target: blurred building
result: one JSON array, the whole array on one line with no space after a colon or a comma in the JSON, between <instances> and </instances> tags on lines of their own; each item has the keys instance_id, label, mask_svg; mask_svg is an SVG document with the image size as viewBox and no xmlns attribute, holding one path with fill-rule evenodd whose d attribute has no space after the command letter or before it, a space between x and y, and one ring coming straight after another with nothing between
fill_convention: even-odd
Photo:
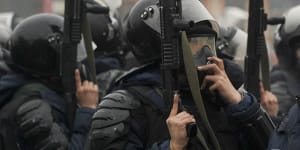
<instances>
[{"instance_id":1,"label":"blurred building","mask_svg":"<svg viewBox=\"0 0 300 150\"><path fill-rule=\"evenodd\" d=\"M1 0L0 3L0 12L14 12L18 14L22 17L26 17L33 14L37 13L42 12L43 0Z\"/></svg>"}]
</instances>

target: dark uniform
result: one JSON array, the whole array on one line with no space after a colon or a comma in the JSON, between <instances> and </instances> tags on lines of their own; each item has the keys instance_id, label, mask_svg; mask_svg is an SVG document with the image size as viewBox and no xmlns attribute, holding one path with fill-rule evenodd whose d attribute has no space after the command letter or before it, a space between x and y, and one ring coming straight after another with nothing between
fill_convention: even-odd
<instances>
[{"instance_id":1,"label":"dark uniform","mask_svg":"<svg viewBox=\"0 0 300 150\"><path fill-rule=\"evenodd\" d=\"M300 36L300 27L299 22L295 21L300 11L299 7L295 6L285 13L285 23L278 26L275 34L274 41L274 48L275 48L279 63L278 66L274 67L271 73L271 89L274 94L278 97L279 107L279 116L284 116L295 103L294 97L300 93L300 87L299 85L300 81L299 77L300 73L300 63L299 50L300 44L299 46Z\"/></svg>"},{"instance_id":2,"label":"dark uniform","mask_svg":"<svg viewBox=\"0 0 300 150\"><path fill-rule=\"evenodd\" d=\"M300 137L300 111L299 106L298 104L294 104L296 105L292 106L287 115L281 122L280 124L275 131L270 139L268 150L296 150L300 149L300 145L299 141Z\"/></svg>"},{"instance_id":3,"label":"dark uniform","mask_svg":"<svg viewBox=\"0 0 300 150\"><path fill-rule=\"evenodd\" d=\"M279 117L283 118L281 122L274 132L270 140L268 150L296 150L300 149L300 142L299 144L300 136L300 124L299 99L297 104L296 101L296 96L300 94L300 56L298 55L300 51L300 23L296 19L300 12L300 7L299 5L292 8L285 13L285 23L278 26L275 36L275 48L279 61L279 65L273 68L271 75L272 82L271 87L272 92L277 96L279 104Z\"/></svg>"},{"instance_id":4,"label":"dark uniform","mask_svg":"<svg viewBox=\"0 0 300 150\"><path fill-rule=\"evenodd\" d=\"M139 0L129 14L127 35L129 40L134 47L133 52L139 61L143 66L133 70L121 78L116 85L117 90L105 96L99 106L99 110L94 115L86 149L90 150L127 149L125 150L145 149L162 150L169 149L169 134L166 122L169 114L169 104L163 100L162 91L162 76L160 70L160 59L161 55L159 37L160 30L154 27L159 26L157 10L157 0ZM265 116L256 100L256 98L245 92L242 101L235 105L226 103L220 103L221 99L213 96L209 93L203 92L204 103L210 123L222 149L226 150L255 149L255 138L251 135L256 134L261 134L255 129L265 126ZM198 0L182 0L182 12L183 20L188 21L193 20L196 25L186 33L189 35L197 35L205 33L216 33L215 21L209 20L213 18L205 16L210 15L203 5ZM191 95L189 87L184 76L180 81L179 92L180 90L181 103L187 112L195 116L196 121L199 128L202 132L205 140L210 149L214 149L208 137L208 133L203 126L203 121L198 112ZM232 69L229 73L235 83L235 88L239 88L242 83L242 71L235 68L229 62L225 61L225 66L226 70ZM203 145L199 142L197 137L192 137L186 149L200 150L204 149ZM153 8L146 17L141 18L141 14L145 14L145 11L149 10L148 6ZM255 127L251 131L247 129L247 125Z\"/></svg>"},{"instance_id":5,"label":"dark uniform","mask_svg":"<svg viewBox=\"0 0 300 150\"><path fill-rule=\"evenodd\" d=\"M5 62L14 72L9 72L0 77L0 101L1 105L0 114L0 150L9 150L22 149L26 150L59 149L82 150L86 140L92 116L95 110L93 109L82 107L76 109L73 125L67 123L66 101L62 97L63 93L61 88L59 72L59 65L60 47L62 35L63 18L57 15L51 14L37 14L26 19L15 28L10 39L10 54L5 56Z\"/></svg>"}]
</instances>

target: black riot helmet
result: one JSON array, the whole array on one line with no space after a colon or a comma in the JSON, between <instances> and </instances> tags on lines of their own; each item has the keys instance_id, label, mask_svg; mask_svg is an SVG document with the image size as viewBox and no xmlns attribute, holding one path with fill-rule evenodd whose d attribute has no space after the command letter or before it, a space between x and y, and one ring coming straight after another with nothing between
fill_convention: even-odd
<instances>
[{"instance_id":1,"label":"black riot helmet","mask_svg":"<svg viewBox=\"0 0 300 150\"><path fill-rule=\"evenodd\" d=\"M130 12L128 18L126 34L129 41L133 48L133 52L136 57L141 64L147 63L160 60L161 55L160 46L161 46L160 41L160 23L159 0L139 0L133 7ZM218 26L214 19L200 1L196 0L182 0L182 19L187 22L192 21L195 23L195 26L191 29L187 31L188 36L194 36L191 34L198 34L195 32L215 33L213 34L217 35L219 31ZM149 7L153 8L149 12Z\"/></svg>"},{"instance_id":2,"label":"black riot helmet","mask_svg":"<svg viewBox=\"0 0 300 150\"><path fill-rule=\"evenodd\" d=\"M292 8L284 14L285 22L277 27L274 38L274 47L276 51L279 60L279 64L287 67L300 66L300 37L300 19L299 21L300 15L300 5L297 6ZM298 57L297 55L298 52Z\"/></svg>"},{"instance_id":3,"label":"black riot helmet","mask_svg":"<svg viewBox=\"0 0 300 150\"><path fill-rule=\"evenodd\" d=\"M119 56L124 54L121 47L122 43L121 38L121 27L118 19L113 16L111 16L108 14L95 14L89 13L87 14L88 22L89 22L92 34L92 39L94 43L95 43L97 47L95 51L96 56Z\"/></svg>"},{"instance_id":4,"label":"black riot helmet","mask_svg":"<svg viewBox=\"0 0 300 150\"><path fill-rule=\"evenodd\" d=\"M31 16L25 19L19 24L16 27L13 31L8 44L9 48L11 52L9 62L6 62L16 71L20 71L24 73L34 77L59 78L60 65L61 47L63 40L63 17L53 14L42 13ZM86 58L86 53L83 46L82 43L78 45L77 52L77 60L78 62Z\"/></svg>"},{"instance_id":5,"label":"black riot helmet","mask_svg":"<svg viewBox=\"0 0 300 150\"><path fill-rule=\"evenodd\" d=\"M11 59L14 65L17 69L34 76L57 76L59 69L59 55L60 45L62 41L63 27L63 18L57 15L51 14L38 14L29 17L23 20L13 31L9 41L9 44L11 52Z\"/></svg>"},{"instance_id":6,"label":"black riot helmet","mask_svg":"<svg viewBox=\"0 0 300 150\"><path fill-rule=\"evenodd\" d=\"M11 59L15 67L20 70L31 75L36 76L58 76L59 68L60 50L60 46L62 41L63 31L63 17L57 15L51 14L38 14L29 17L25 19L13 30L9 43L10 48L11 52Z\"/></svg>"}]
</instances>

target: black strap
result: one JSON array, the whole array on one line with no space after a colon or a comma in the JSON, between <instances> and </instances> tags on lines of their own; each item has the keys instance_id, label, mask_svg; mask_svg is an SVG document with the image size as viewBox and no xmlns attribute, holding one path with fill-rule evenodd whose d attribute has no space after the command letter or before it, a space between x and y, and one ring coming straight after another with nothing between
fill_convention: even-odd
<instances>
[{"instance_id":1,"label":"black strap","mask_svg":"<svg viewBox=\"0 0 300 150\"><path fill-rule=\"evenodd\" d=\"M200 88L199 81L195 65L193 61L192 51L189 46L187 36L185 32L182 32L181 36L182 44L183 56L185 68L185 70L187 78L190 88L192 96L192 98L196 105L196 107L202 120L203 120L203 124L206 129L208 132L209 138L210 140L213 144L216 150L221 150L221 148L218 140L212 128L208 119L202 96L200 90L201 92ZM210 150L205 139L204 138L202 133L198 133L197 136L199 140L202 144L206 150ZM200 128L196 131L201 132Z\"/></svg>"}]
</instances>

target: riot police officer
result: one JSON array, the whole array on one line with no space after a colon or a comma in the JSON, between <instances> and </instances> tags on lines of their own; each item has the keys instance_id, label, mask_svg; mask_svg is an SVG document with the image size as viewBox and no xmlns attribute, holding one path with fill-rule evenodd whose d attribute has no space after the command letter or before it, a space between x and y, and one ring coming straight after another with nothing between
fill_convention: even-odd
<instances>
[{"instance_id":1,"label":"riot police officer","mask_svg":"<svg viewBox=\"0 0 300 150\"><path fill-rule=\"evenodd\" d=\"M92 35L92 39L96 46L97 47L93 50L95 51L96 63L96 65L99 60L99 67L96 68L98 73L108 70L107 68L112 69L119 69L123 67L125 62L124 61L124 57L125 53L122 48L121 33L121 29L119 21L113 16L111 16L108 14L96 14L88 13L87 15L91 30ZM100 65L103 64L105 65Z\"/></svg>"},{"instance_id":2,"label":"riot police officer","mask_svg":"<svg viewBox=\"0 0 300 150\"><path fill-rule=\"evenodd\" d=\"M24 149L40 150L43 149L83 149L90 123L91 118L98 102L98 87L91 82L86 81L81 82L79 70L74 70L77 90L76 94L78 107L74 107L74 121L70 124L67 120L67 104L62 95L63 91L62 87L60 71L61 53L61 46L63 38L63 17L53 14L37 14L24 19L13 31L9 41L10 53L6 54L5 59L6 64L14 71L0 78L1 107L0 112L0 132L1 136L0 141L0 148L5 150Z\"/></svg>"},{"instance_id":3,"label":"riot police officer","mask_svg":"<svg viewBox=\"0 0 300 150\"><path fill-rule=\"evenodd\" d=\"M179 85L181 104L186 111L178 112L178 96L175 96L173 106L170 113L168 102L163 100L162 95L162 77L160 70L161 54L159 8L157 0L139 0L132 9L128 17L127 32L127 37L133 48L133 52L142 66L129 72L120 79L116 85L117 90L105 96L99 106L99 110L94 115L91 129L86 149L96 150L97 149L149 149L195 149L199 150L206 149L229 149L231 150L254 146L249 144L258 140L249 135L258 135L254 137L259 137L260 132L256 130L262 126L266 126L266 118L255 98L250 94L242 90L239 92L237 89L241 86L242 82L231 83L234 79L229 79L226 70L233 69L229 63L225 63L220 59L216 57L206 57L206 54L213 53L215 39L218 34L218 25L199 0L182 0L182 19L185 21L194 21L195 25L187 31L190 46L197 59L195 61L197 65L203 65L197 69L201 72L206 72L210 71L213 73L205 76L202 82L202 92L207 115L217 141L214 145L210 137L210 133L203 127L203 118L201 118L190 93L191 89L188 85L184 74L179 75ZM195 137L187 137L186 125L190 123L196 123L203 138ZM242 75L241 71L235 71L241 74L234 77L240 77ZM214 63L205 65L208 60ZM247 125L251 125L251 130L247 129ZM212 45L204 45L207 43L212 43ZM211 49L207 51L207 46Z\"/></svg>"},{"instance_id":4,"label":"riot police officer","mask_svg":"<svg viewBox=\"0 0 300 150\"><path fill-rule=\"evenodd\" d=\"M285 24L279 25L276 31L274 39L274 45L278 59L279 63L278 65L274 67L271 73L271 87L272 91L277 97L279 101L279 116L284 116L295 102L295 96L300 93L300 85L299 87L300 79L299 77L300 73L299 69L300 65L299 48L298 43L300 35L300 30L299 23L296 19L300 11L300 7L294 7L285 13L284 17L285 19Z\"/></svg>"},{"instance_id":5,"label":"riot police officer","mask_svg":"<svg viewBox=\"0 0 300 150\"><path fill-rule=\"evenodd\" d=\"M279 61L279 65L274 68L271 73L271 88L273 93L278 97L279 105L279 116L284 117L270 140L269 147L270 150L277 149L283 150L284 149L295 150L300 148L299 139L300 135L299 120L299 110L300 105L299 96L297 97L300 93L300 69L299 71L300 65L300 44L299 46L300 38L300 22L296 19L300 12L300 7L299 5L290 9L284 14L285 22L281 25L279 25L277 31L275 35L275 49L278 56Z\"/></svg>"}]
</instances>

